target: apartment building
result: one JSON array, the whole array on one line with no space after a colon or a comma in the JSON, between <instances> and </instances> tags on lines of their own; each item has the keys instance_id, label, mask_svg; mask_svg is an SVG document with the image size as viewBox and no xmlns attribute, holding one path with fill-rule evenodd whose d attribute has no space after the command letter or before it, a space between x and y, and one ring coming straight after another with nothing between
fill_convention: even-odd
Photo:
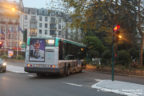
<instances>
[{"instance_id":1,"label":"apartment building","mask_svg":"<svg viewBox=\"0 0 144 96\"><path fill-rule=\"evenodd\" d=\"M77 35L75 34L74 33L74 29L71 29L70 26L69 26L72 21L71 20L70 16L67 14L66 14L63 12L56 10L50 10L42 8L41 9L33 8L29 8L25 7L24 10L25 15L24 15L23 19L24 17L24 30L27 30L27 37L34 37L32 36L39 37L44 37L48 36L64 38L69 39L73 39L72 33L73 35ZM76 36L74 36L80 39L81 35L79 34ZM75 29L75 33L77 33L76 31Z\"/></svg>"},{"instance_id":2,"label":"apartment building","mask_svg":"<svg viewBox=\"0 0 144 96\"><path fill-rule=\"evenodd\" d=\"M18 2L11 1L5 0L0 0L0 6L1 4L0 9L0 40L3 44L3 47L2 48L7 50L10 49L17 50L21 50L21 43L23 40L22 32L20 30L22 22L21 23L22 16L21 12L23 8L23 5L22 0L21 0Z\"/></svg>"}]
</instances>

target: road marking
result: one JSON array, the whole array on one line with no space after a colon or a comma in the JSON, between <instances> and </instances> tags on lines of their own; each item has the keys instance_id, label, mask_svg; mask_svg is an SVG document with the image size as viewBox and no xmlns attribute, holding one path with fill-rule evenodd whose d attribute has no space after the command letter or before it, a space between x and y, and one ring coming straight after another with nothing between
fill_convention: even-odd
<instances>
[{"instance_id":1,"label":"road marking","mask_svg":"<svg viewBox=\"0 0 144 96\"><path fill-rule=\"evenodd\" d=\"M103 81L100 79L94 79L98 82Z\"/></svg>"},{"instance_id":2,"label":"road marking","mask_svg":"<svg viewBox=\"0 0 144 96\"><path fill-rule=\"evenodd\" d=\"M143 90L144 86L143 88L144 85L137 84L128 82L116 81L107 80L103 80L99 82L92 85L91 88L93 88L97 89L101 91L108 92L112 92L118 94L129 96L144 96L144 91Z\"/></svg>"},{"instance_id":3,"label":"road marking","mask_svg":"<svg viewBox=\"0 0 144 96\"><path fill-rule=\"evenodd\" d=\"M27 75L30 77L36 77L33 75Z\"/></svg>"},{"instance_id":4,"label":"road marking","mask_svg":"<svg viewBox=\"0 0 144 96\"><path fill-rule=\"evenodd\" d=\"M16 73L28 73L24 71L24 67L17 66L11 65L7 65L7 71L13 72Z\"/></svg>"},{"instance_id":5,"label":"road marking","mask_svg":"<svg viewBox=\"0 0 144 96\"><path fill-rule=\"evenodd\" d=\"M83 85L72 83L66 83L64 84L75 86L80 87L84 86Z\"/></svg>"}]
</instances>

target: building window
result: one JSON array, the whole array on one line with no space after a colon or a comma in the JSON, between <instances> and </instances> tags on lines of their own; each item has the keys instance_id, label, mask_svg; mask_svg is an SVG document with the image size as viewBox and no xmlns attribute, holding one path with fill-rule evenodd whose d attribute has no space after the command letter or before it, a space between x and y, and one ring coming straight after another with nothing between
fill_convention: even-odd
<instances>
[{"instance_id":1,"label":"building window","mask_svg":"<svg viewBox=\"0 0 144 96\"><path fill-rule=\"evenodd\" d=\"M61 35L61 31L59 31L59 35Z\"/></svg>"},{"instance_id":2,"label":"building window","mask_svg":"<svg viewBox=\"0 0 144 96\"><path fill-rule=\"evenodd\" d=\"M56 35L56 30L50 30L50 35Z\"/></svg>"},{"instance_id":3,"label":"building window","mask_svg":"<svg viewBox=\"0 0 144 96\"><path fill-rule=\"evenodd\" d=\"M51 12L51 16L55 16L55 12Z\"/></svg>"},{"instance_id":4,"label":"building window","mask_svg":"<svg viewBox=\"0 0 144 96\"><path fill-rule=\"evenodd\" d=\"M45 21L48 21L48 17L45 17Z\"/></svg>"},{"instance_id":5,"label":"building window","mask_svg":"<svg viewBox=\"0 0 144 96\"><path fill-rule=\"evenodd\" d=\"M61 25L59 24L58 28L61 29Z\"/></svg>"},{"instance_id":6,"label":"building window","mask_svg":"<svg viewBox=\"0 0 144 96\"><path fill-rule=\"evenodd\" d=\"M53 17L51 17L51 23L56 23L56 19Z\"/></svg>"},{"instance_id":7,"label":"building window","mask_svg":"<svg viewBox=\"0 0 144 96\"><path fill-rule=\"evenodd\" d=\"M59 23L61 23L61 19L59 19Z\"/></svg>"},{"instance_id":8,"label":"building window","mask_svg":"<svg viewBox=\"0 0 144 96\"><path fill-rule=\"evenodd\" d=\"M36 20L36 16L31 16L31 20Z\"/></svg>"},{"instance_id":9,"label":"building window","mask_svg":"<svg viewBox=\"0 0 144 96\"><path fill-rule=\"evenodd\" d=\"M49 34L48 33L46 29L45 31L45 35Z\"/></svg>"},{"instance_id":10,"label":"building window","mask_svg":"<svg viewBox=\"0 0 144 96\"><path fill-rule=\"evenodd\" d=\"M42 30L39 30L39 34L42 34Z\"/></svg>"},{"instance_id":11,"label":"building window","mask_svg":"<svg viewBox=\"0 0 144 96\"><path fill-rule=\"evenodd\" d=\"M50 29L56 29L56 24L50 24Z\"/></svg>"},{"instance_id":12,"label":"building window","mask_svg":"<svg viewBox=\"0 0 144 96\"><path fill-rule=\"evenodd\" d=\"M48 26L48 24L45 24L45 28L49 27Z\"/></svg>"},{"instance_id":13,"label":"building window","mask_svg":"<svg viewBox=\"0 0 144 96\"><path fill-rule=\"evenodd\" d=\"M42 28L42 23L39 23L39 27Z\"/></svg>"},{"instance_id":14,"label":"building window","mask_svg":"<svg viewBox=\"0 0 144 96\"><path fill-rule=\"evenodd\" d=\"M42 16L41 17L40 15L39 20L42 21Z\"/></svg>"},{"instance_id":15,"label":"building window","mask_svg":"<svg viewBox=\"0 0 144 96\"><path fill-rule=\"evenodd\" d=\"M37 24L35 23L30 23L30 28L37 28Z\"/></svg>"},{"instance_id":16,"label":"building window","mask_svg":"<svg viewBox=\"0 0 144 96\"><path fill-rule=\"evenodd\" d=\"M24 16L25 20L29 19L27 17L27 15Z\"/></svg>"}]
</instances>

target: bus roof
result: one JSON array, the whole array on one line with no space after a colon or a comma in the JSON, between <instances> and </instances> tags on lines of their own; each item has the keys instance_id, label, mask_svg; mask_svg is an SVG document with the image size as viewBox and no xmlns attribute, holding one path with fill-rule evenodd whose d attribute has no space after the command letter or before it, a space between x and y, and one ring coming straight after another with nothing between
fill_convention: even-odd
<instances>
[{"instance_id":1,"label":"bus roof","mask_svg":"<svg viewBox=\"0 0 144 96\"><path fill-rule=\"evenodd\" d=\"M68 43L81 47L85 47L87 46L81 43L76 42L71 40L64 39L64 41L63 39L64 43Z\"/></svg>"},{"instance_id":2,"label":"bus roof","mask_svg":"<svg viewBox=\"0 0 144 96\"><path fill-rule=\"evenodd\" d=\"M65 43L67 43L75 45L81 47L85 47L87 46L82 43L79 43L74 41L62 38L56 37L57 40L58 38L58 42L60 40L64 42Z\"/></svg>"},{"instance_id":3,"label":"bus roof","mask_svg":"<svg viewBox=\"0 0 144 96\"><path fill-rule=\"evenodd\" d=\"M30 40L30 38L36 38L41 39L39 38L43 39L56 38L56 40L59 40L57 41L61 40L65 43L67 43L75 45L81 47L85 47L87 46L82 43L80 43L70 40L57 37L31 37L29 38L28 39L27 43L29 46Z\"/></svg>"}]
</instances>

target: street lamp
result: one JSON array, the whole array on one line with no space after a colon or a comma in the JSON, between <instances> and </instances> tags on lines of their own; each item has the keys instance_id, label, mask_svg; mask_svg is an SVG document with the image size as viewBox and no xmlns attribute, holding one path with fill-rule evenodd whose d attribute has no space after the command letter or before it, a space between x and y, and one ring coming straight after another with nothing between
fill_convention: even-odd
<instances>
[{"instance_id":1,"label":"street lamp","mask_svg":"<svg viewBox=\"0 0 144 96\"><path fill-rule=\"evenodd\" d=\"M121 39L122 39L122 35L119 35L118 38Z\"/></svg>"},{"instance_id":2,"label":"street lamp","mask_svg":"<svg viewBox=\"0 0 144 96\"><path fill-rule=\"evenodd\" d=\"M12 12L15 12L17 10L15 8L11 8Z\"/></svg>"},{"instance_id":3,"label":"street lamp","mask_svg":"<svg viewBox=\"0 0 144 96\"><path fill-rule=\"evenodd\" d=\"M21 41L19 43L21 46L23 42Z\"/></svg>"}]
</instances>

